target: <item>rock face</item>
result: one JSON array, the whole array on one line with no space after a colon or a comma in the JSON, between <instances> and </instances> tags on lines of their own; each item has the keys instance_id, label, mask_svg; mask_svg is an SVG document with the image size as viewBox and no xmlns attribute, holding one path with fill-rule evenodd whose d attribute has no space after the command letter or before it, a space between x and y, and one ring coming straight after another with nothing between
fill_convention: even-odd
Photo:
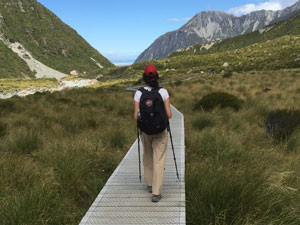
<instances>
[{"instance_id":1,"label":"rock face","mask_svg":"<svg viewBox=\"0 0 300 225\"><path fill-rule=\"evenodd\" d=\"M273 23L288 19L300 11L300 1L290 7L279 11L265 11L267 10L256 11L246 15L239 17L234 16L221 11L213 11L201 12L196 15L186 24L179 29L165 34L155 40L153 44L140 55L135 62L141 62L153 59L157 59L165 57L175 50L198 44L227 38L261 29L266 26Z\"/></svg>"}]
</instances>

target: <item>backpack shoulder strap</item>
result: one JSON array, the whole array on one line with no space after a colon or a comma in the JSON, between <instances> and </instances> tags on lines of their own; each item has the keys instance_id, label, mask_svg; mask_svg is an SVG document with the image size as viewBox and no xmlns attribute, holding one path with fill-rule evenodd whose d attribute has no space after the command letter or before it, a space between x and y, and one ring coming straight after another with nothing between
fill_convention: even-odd
<instances>
[{"instance_id":1,"label":"backpack shoulder strap","mask_svg":"<svg viewBox=\"0 0 300 225\"><path fill-rule=\"evenodd\" d=\"M156 88L152 88L152 91L156 91L158 94L159 90L163 87L158 87Z\"/></svg>"},{"instance_id":2,"label":"backpack shoulder strap","mask_svg":"<svg viewBox=\"0 0 300 225\"><path fill-rule=\"evenodd\" d=\"M143 87L142 87L137 90L141 91L142 94L149 93L149 91L148 91ZM154 92L159 92L159 90L163 87L156 87L158 88L153 88L152 87L151 92L156 91Z\"/></svg>"},{"instance_id":3,"label":"backpack shoulder strap","mask_svg":"<svg viewBox=\"0 0 300 225\"><path fill-rule=\"evenodd\" d=\"M141 91L142 95L143 94L147 92L148 91L143 88L145 87L142 87L137 90Z\"/></svg>"}]
</instances>

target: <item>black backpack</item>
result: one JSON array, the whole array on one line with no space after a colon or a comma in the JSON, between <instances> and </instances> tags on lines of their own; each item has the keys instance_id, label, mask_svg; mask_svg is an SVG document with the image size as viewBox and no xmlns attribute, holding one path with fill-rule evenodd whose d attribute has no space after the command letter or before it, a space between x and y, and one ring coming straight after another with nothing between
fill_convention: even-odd
<instances>
[{"instance_id":1,"label":"black backpack","mask_svg":"<svg viewBox=\"0 0 300 225\"><path fill-rule=\"evenodd\" d=\"M140 100L140 115L138 119L138 126L140 130L149 135L161 133L163 131L167 128L168 121L163 100L160 94L159 93L160 87L158 88L152 88L151 91L148 91L143 88L138 89L142 92L142 94Z\"/></svg>"}]
</instances>

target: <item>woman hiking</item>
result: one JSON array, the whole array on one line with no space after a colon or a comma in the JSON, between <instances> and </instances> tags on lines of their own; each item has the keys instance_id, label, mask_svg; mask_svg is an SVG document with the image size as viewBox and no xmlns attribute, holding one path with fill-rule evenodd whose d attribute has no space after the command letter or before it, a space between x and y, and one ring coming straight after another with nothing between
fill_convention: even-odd
<instances>
[{"instance_id":1,"label":"woman hiking","mask_svg":"<svg viewBox=\"0 0 300 225\"><path fill-rule=\"evenodd\" d=\"M168 91L166 89L159 87L158 78L158 74L155 65L146 65L143 76L146 86L136 91L134 98L134 117L138 124L138 127L141 133L141 138L143 145L143 156L144 176L148 191L152 194L152 202L159 202L162 197L161 194L161 190L163 185L166 156L166 152L168 139L168 130L167 132L168 120L172 117L172 113L170 109L170 103Z\"/></svg>"}]
</instances>

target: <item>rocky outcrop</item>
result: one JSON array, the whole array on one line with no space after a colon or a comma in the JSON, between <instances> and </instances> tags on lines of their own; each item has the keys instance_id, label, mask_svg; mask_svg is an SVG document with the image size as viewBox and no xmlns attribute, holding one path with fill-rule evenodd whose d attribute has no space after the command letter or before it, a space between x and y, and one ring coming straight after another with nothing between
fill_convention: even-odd
<instances>
[{"instance_id":1,"label":"rocky outcrop","mask_svg":"<svg viewBox=\"0 0 300 225\"><path fill-rule=\"evenodd\" d=\"M186 24L179 29L168 33L160 37L147 49L137 58L136 62L141 62L149 60L162 58L167 56L175 50L198 44L227 38L261 29L270 24L287 19L291 17L300 11L300 1L292 6L280 11L265 11L267 10L256 11L240 17L237 17L227 13L219 11L213 11L201 12L196 15Z\"/></svg>"}]
</instances>

